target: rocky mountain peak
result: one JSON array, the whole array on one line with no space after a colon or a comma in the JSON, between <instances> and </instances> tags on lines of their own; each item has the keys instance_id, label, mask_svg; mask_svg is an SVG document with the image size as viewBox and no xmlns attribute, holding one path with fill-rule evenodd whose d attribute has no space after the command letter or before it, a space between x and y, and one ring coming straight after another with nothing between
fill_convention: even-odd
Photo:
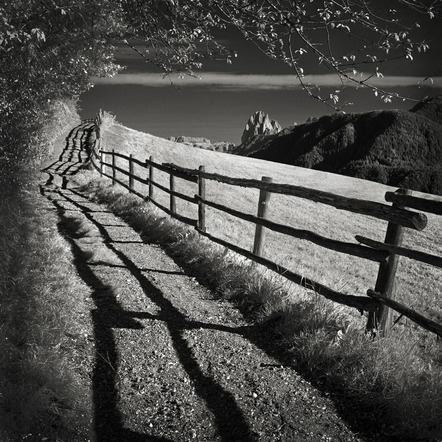
<instances>
[{"instance_id":1,"label":"rocky mountain peak","mask_svg":"<svg viewBox=\"0 0 442 442\"><path fill-rule=\"evenodd\" d=\"M265 135L277 133L281 131L282 129L281 125L275 120L270 119L269 115L262 111L258 111L251 115L246 125L241 138L241 143L243 144L249 141L253 137L257 135Z\"/></svg>"}]
</instances>

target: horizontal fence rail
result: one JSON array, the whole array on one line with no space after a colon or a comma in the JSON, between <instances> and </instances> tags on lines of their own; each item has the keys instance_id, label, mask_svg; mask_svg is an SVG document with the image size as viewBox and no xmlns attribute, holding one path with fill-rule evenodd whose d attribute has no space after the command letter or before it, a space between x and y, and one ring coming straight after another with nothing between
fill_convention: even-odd
<instances>
[{"instance_id":1,"label":"horizontal fence rail","mask_svg":"<svg viewBox=\"0 0 442 442\"><path fill-rule=\"evenodd\" d=\"M179 167L179 166L168 164L173 169L191 174L195 174L204 178L227 184L244 187L260 189L273 193L289 195L332 206L338 209L373 217L417 230L423 230L426 226L427 222L427 218L425 214L413 212L408 210L390 206L375 202L345 197L327 192L295 185L285 184L268 183L254 179L234 178L214 173L201 172Z\"/></svg>"},{"instance_id":2,"label":"horizontal fence rail","mask_svg":"<svg viewBox=\"0 0 442 442\"><path fill-rule=\"evenodd\" d=\"M384 261L387 257L388 253L368 247L361 246L357 244L339 241L324 237L308 230L298 229L284 225L262 218L241 212L223 205L208 200L204 200L197 196L197 200L210 207L217 209L241 219L263 226L277 232L285 234L298 239L306 240L328 249L347 254L378 262Z\"/></svg>"},{"instance_id":3,"label":"horizontal fence rail","mask_svg":"<svg viewBox=\"0 0 442 442\"><path fill-rule=\"evenodd\" d=\"M171 163L156 163L152 157L143 161L117 152L100 150L100 140L98 136L90 153L90 160L101 175L112 179L112 184L117 183L136 195L150 202L172 217L195 228L202 236L278 273L287 279L314 291L328 299L369 313L367 328L383 334L387 332L391 326L391 308L437 336L442 338L442 326L426 318L394 300L393 289L398 258L401 256L442 268L442 257L402 247L402 227L423 231L427 224L426 214L410 211L407 207L435 214L442 215L442 202L415 197L406 192L386 192L385 198L391 205L341 196L318 190L294 185L273 183L271 178L265 177L260 181L255 179L235 178L213 173L206 172L204 166L194 169L185 168ZM330 250L379 263L379 272L375 290L368 289L367 296L355 296L341 293L295 273L261 255L265 229L269 229L289 236L293 238L305 240ZM355 236L356 243L352 243L331 239L310 231L280 224L266 219L266 207L271 193L288 195L331 206L337 209L372 217L389 222L385 242L375 241L360 235ZM254 248L252 252L215 236L206 231L206 207L221 211L240 219L253 223L256 227ZM261 191L257 216L245 213L210 200L206 198L206 179L230 185L257 189ZM197 205L197 220L177 213L176 198ZM197 184L197 194L190 196L177 191L175 177ZM169 209L155 199L155 187L169 195ZM155 170L169 174L169 187L155 181ZM134 189L134 181L146 185L148 189L147 196ZM144 178L134 173L134 165L147 172ZM127 162L127 169L117 163L117 159ZM117 172L125 176L127 182L116 176Z\"/></svg>"},{"instance_id":4,"label":"horizontal fence rail","mask_svg":"<svg viewBox=\"0 0 442 442\"><path fill-rule=\"evenodd\" d=\"M441 257L423 252L410 249L380 242L369 239L362 236L356 235L355 238L360 243L381 251L384 251L398 255L404 256L414 260L429 264L437 267L442 268L442 257Z\"/></svg>"},{"instance_id":5,"label":"horizontal fence rail","mask_svg":"<svg viewBox=\"0 0 442 442\"><path fill-rule=\"evenodd\" d=\"M410 195L403 195L392 192L386 192L385 197L386 201L394 203L411 208L438 215L442 215L442 201L437 201L418 197Z\"/></svg>"},{"instance_id":6,"label":"horizontal fence rail","mask_svg":"<svg viewBox=\"0 0 442 442\"><path fill-rule=\"evenodd\" d=\"M219 238L213 236L204 231L197 229L199 233L208 238L212 241L230 249L235 252L244 256L282 275L289 280L308 289L312 290L328 299L350 307L353 307L361 311L373 312L377 311L378 303L364 296L356 296L343 294L328 287L305 277L297 274L280 265L260 256L256 255L245 249L241 248Z\"/></svg>"}]
</instances>

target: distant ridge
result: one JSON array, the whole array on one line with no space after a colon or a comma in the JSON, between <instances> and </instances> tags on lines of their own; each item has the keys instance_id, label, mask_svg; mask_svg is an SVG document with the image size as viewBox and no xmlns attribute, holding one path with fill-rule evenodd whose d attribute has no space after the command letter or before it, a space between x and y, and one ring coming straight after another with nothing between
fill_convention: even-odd
<instances>
[{"instance_id":1,"label":"distant ridge","mask_svg":"<svg viewBox=\"0 0 442 442\"><path fill-rule=\"evenodd\" d=\"M435 97L419 103L413 107L410 112L423 116L437 123L442 124L442 95L440 95Z\"/></svg>"},{"instance_id":2,"label":"distant ridge","mask_svg":"<svg viewBox=\"0 0 442 442\"><path fill-rule=\"evenodd\" d=\"M358 114L334 114L324 116L314 121L285 129L276 134L262 135L236 147L233 153L298 166L356 177L391 185L441 195L442 191L442 96L438 96L418 104L409 111L396 110L376 111Z\"/></svg>"},{"instance_id":3,"label":"distant ridge","mask_svg":"<svg viewBox=\"0 0 442 442\"><path fill-rule=\"evenodd\" d=\"M172 136L167 138L167 140L185 144L186 145L208 150L216 151L220 152L229 153L235 148L235 144L230 142L222 141L212 142L208 139L203 137L198 137L180 136L176 137Z\"/></svg>"}]
</instances>

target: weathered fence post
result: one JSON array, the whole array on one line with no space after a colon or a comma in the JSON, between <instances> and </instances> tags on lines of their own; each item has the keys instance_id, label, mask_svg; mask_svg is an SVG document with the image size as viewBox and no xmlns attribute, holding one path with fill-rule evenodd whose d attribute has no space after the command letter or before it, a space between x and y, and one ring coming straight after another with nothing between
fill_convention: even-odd
<instances>
[{"instance_id":1,"label":"weathered fence post","mask_svg":"<svg viewBox=\"0 0 442 442\"><path fill-rule=\"evenodd\" d=\"M112 150L112 185L115 185L116 181L116 168L115 170L116 165L116 161L115 152L113 148Z\"/></svg>"},{"instance_id":2,"label":"weathered fence post","mask_svg":"<svg viewBox=\"0 0 442 442\"><path fill-rule=\"evenodd\" d=\"M149 191L150 189L150 168L149 161L147 158L145 161L145 165L146 169L148 172L146 178L146 183L148 187ZM150 194L146 195L144 199L146 200L150 200Z\"/></svg>"},{"instance_id":3,"label":"weathered fence post","mask_svg":"<svg viewBox=\"0 0 442 442\"><path fill-rule=\"evenodd\" d=\"M105 171L104 161L105 159L105 155L103 151L101 150L99 151L100 163L100 176L102 177Z\"/></svg>"},{"instance_id":4,"label":"weathered fence post","mask_svg":"<svg viewBox=\"0 0 442 442\"><path fill-rule=\"evenodd\" d=\"M204 232L206 232L205 208L205 204L200 200L198 203L198 229ZM206 196L206 189L205 178L201 174L205 172L205 167L201 165L199 169L200 174L198 175L198 194L201 199L204 200Z\"/></svg>"},{"instance_id":5,"label":"weathered fence post","mask_svg":"<svg viewBox=\"0 0 442 442\"><path fill-rule=\"evenodd\" d=\"M129 192L132 193L134 189L134 177L133 179L134 174L133 157L133 156L131 153L129 156L129 164L128 162L129 168Z\"/></svg>"},{"instance_id":6,"label":"weathered fence post","mask_svg":"<svg viewBox=\"0 0 442 442\"><path fill-rule=\"evenodd\" d=\"M265 230L262 225L256 224L253 253L258 256L262 256L264 244L265 234ZM260 189L257 217L266 219L269 200L270 198L270 192L268 192L264 189ZM262 182L268 183L272 183L272 178L264 176L262 178Z\"/></svg>"},{"instance_id":7,"label":"weathered fence post","mask_svg":"<svg viewBox=\"0 0 442 442\"><path fill-rule=\"evenodd\" d=\"M174 178L175 178L173 174L170 174L170 210L172 213L176 213L176 200L175 196L172 192L176 191L175 190L175 182Z\"/></svg>"},{"instance_id":8,"label":"weathered fence post","mask_svg":"<svg viewBox=\"0 0 442 442\"><path fill-rule=\"evenodd\" d=\"M93 143L93 147L92 148L94 157L98 160L100 158L101 148L101 144L100 139L96 139Z\"/></svg>"},{"instance_id":9,"label":"weathered fence post","mask_svg":"<svg viewBox=\"0 0 442 442\"><path fill-rule=\"evenodd\" d=\"M153 183L154 177L154 169L152 163L154 161L152 156L150 156L148 161L145 162L148 164L148 177L149 187L149 191L148 196L149 194L149 200L153 200L154 196L154 187Z\"/></svg>"},{"instance_id":10,"label":"weathered fence post","mask_svg":"<svg viewBox=\"0 0 442 442\"><path fill-rule=\"evenodd\" d=\"M394 300L396 295L395 292L395 279L399 256L391 252L386 260L380 263L379 270L374 291L379 293L390 299ZM382 336L387 335L392 326L392 310L385 305L380 303L377 312L370 312L367 324L367 331L372 331L377 332ZM385 243L397 246L401 246L403 237L404 228L400 225L389 222L386 233L385 239ZM405 195L411 195L412 191L404 189L399 189L395 192ZM396 204L392 205L396 207L402 207Z\"/></svg>"}]
</instances>

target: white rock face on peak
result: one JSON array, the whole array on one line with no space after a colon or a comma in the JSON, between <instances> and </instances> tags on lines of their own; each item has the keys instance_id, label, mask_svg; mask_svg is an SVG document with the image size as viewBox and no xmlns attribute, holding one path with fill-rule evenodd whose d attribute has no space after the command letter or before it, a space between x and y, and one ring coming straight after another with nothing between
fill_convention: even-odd
<instances>
[{"instance_id":1,"label":"white rock face on peak","mask_svg":"<svg viewBox=\"0 0 442 442\"><path fill-rule=\"evenodd\" d=\"M263 111L256 111L249 119L246 125L241 138L241 143L243 144L250 140L253 137L257 135L264 135L277 133L281 131L282 129L281 125L275 120L270 119L269 115L264 113Z\"/></svg>"}]
</instances>

